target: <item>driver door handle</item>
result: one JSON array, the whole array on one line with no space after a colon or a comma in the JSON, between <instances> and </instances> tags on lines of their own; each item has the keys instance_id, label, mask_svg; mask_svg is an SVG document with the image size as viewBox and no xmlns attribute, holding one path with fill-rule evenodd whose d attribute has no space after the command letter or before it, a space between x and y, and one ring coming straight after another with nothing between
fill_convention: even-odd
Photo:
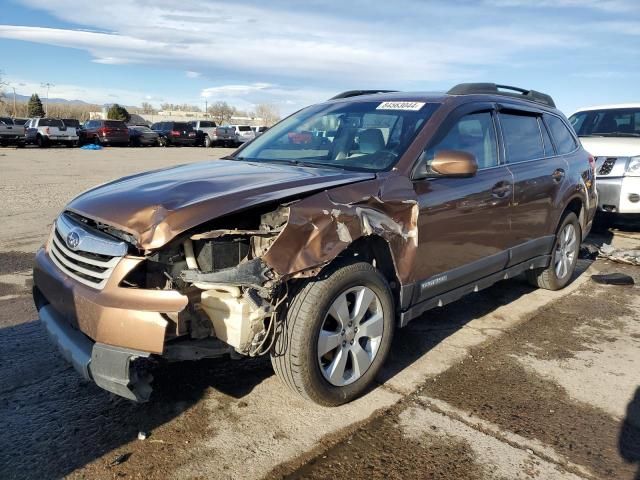
<instances>
[{"instance_id":1,"label":"driver door handle","mask_svg":"<svg viewBox=\"0 0 640 480\"><path fill-rule=\"evenodd\" d=\"M561 168L558 168L552 173L552 177L554 181L559 182L565 177L565 170Z\"/></svg>"},{"instance_id":2,"label":"driver door handle","mask_svg":"<svg viewBox=\"0 0 640 480\"><path fill-rule=\"evenodd\" d=\"M512 189L511 185L512 184L502 181L494 185L491 191L493 196L497 198L505 198L509 194L510 194Z\"/></svg>"}]
</instances>

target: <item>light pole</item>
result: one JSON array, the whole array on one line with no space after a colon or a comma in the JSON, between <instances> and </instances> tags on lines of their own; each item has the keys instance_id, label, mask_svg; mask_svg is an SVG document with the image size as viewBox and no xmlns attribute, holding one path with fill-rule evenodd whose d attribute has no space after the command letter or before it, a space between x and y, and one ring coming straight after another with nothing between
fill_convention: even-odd
<instances>
[{"instance_id":1,"label":"light pole","mask_svg":"<svg viewBox=\"0 0 640 480\"><path fill-rule=\"evenodd\" d=\"M49 91L50 87L54 87L55 85L51 83L47 82L48 83L43 83L42 82L41 87L46 87L47 89L46 99L45 112L45 116L48 117L48 109L49 95Z\"/></svg>"},{"instance_id":2,"label":"light pole","mask_svg":"<svg viewBox=\"0 0 640 480\"><path fill-rule=\"evenodd\" d=\"M17 116L16 105L16 91L15 86L12 86L13 94L13 116L14 118Z\"/></svg>"}]
</instances>

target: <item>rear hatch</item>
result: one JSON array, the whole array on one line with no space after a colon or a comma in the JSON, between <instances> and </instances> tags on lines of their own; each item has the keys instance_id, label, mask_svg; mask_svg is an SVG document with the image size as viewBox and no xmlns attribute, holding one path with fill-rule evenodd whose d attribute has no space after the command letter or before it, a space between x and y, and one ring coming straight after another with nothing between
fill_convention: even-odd
<instances>
[{"instance_id":1,"label":"rear hatch","mask_svg":"<svg viewBox=\"0 0 640 480\"><path fill-rule=\"evenodd\" d=\"M235 135L235 130L231 127L217 127L216 130L216 134L219 139L226 139L230 140L234 139Z\"/></svg>"},{"instance_id":2,"label":"rear hatch","mask_svg":"<svg viewBox=\"0 0 640 480\"><path fill-rule=\"evenodd\" d=\"M124 122L115 120L106 120L103 126L100 130L101 134L109 138L120 139L124 140L129 138L129 132L128 128Z\"/></svg>"},{"instance_id":3,"label":"rear hatch","mask_svg":"<svg viewBox=\"0 0 640 480\"><path fill-rule=\"evenodd\" d=\"M61 138L63 139L69 137L69 138L77 136L76 129L72 127L68 127L64 125L63 121L59 119L44 118L39 120L38 125L39 129L44 130L44 133L50 137L55 138Z\"/></svg>"},{"instance_id":4,"label":"rear hatch","mask_svg":"<svg viewBox=\"0 0 640 480\"><path fill-rule=\"evenodd\" d=\"M173 138L188 139L194 139L195 141L196 136L196 132L193 128L191 124L184 122L175 122L170 133Z\"/></svg>"},{"instance_id":5,"label":"rear hatch","mask_svg":"<svg viewBox=\"0 0 640 480\"><path fill-rule=\"evenodd\" d=\"M249 126L247 125L241 125L236 127L238 135L243 138L248 140L251 139L255 138L255 133L253 129Z\"/></svg>"}]
</instances>

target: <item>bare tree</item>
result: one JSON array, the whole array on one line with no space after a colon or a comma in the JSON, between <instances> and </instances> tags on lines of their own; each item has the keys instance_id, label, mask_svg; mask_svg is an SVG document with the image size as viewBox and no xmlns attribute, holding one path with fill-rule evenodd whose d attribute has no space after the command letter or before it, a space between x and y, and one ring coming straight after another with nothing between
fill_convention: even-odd
<instances>
[{"instance_id":1,"label":"bare tree","mask_svg":"<svg viewBox=\"0 0 640 480\"><path fill-rule=\"evenodd\" d=\"M280 116L278 108L272 104L257 104L254 113L256 117L261 118L266 126L271 126L280 120Z\"/></svg>"},{"instance_id":2,"label":"bare tree","mask_svg":"<svg viewBox=\"0 0 640 480\"><path fill-rule=\"evenodd\" d=\"M5 102L5 100L6 96L4 91L4 87L8 86L8 83L5 81L3 81L3 77L4 73L1 69L0 72L0 104L6 103Z\"/></svg>"},{"instance_id":3,"label":"bare tree","mask_svg":"<svg viewBox=\"0 0 640 480\"><path fill-rule=\"evenodd\" d=\"M182 104L162 103L160 107L162 111L187 111L200 112L201 108L198 105Z\"/></svg>"},{"instance_id":4,"label":"bare tree","mask_svg":"<svg viewBox=\"0 0 640 480\"><path fill-rule=\"evenodd\" d=\"M156 114L157 112L155 108L148 102L142 102L141 107L140 111L144 114Z\"/></svg>"},{"instance_id":5,"label":"bare tree","mask_svg":"<svg viewBox=\"0 0 640 480\"><path fill-rule=\"evenodd\" d=\"M229 122L232 117L236 114L236 108L222 101L218 101L211 105L208 109L208 113L210 113L214 119L218 124L224 124Z\"/></svg>"}]
</instances>

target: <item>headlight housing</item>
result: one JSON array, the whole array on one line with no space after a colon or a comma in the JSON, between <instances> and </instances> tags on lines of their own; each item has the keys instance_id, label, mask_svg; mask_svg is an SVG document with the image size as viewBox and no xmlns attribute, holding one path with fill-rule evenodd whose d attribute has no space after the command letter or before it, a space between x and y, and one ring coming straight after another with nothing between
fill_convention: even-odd
<instances>
[{"instance_id":1,"label":"headlight housing","mask_svg":"<svg viewBox=\"0 0 640 480\"><path fill-rule=\"evenodd\" d=\"M625 175L628 176L640 176L640 156L637 156L629 158L625 171Z\"/></svg>"}]
</instances>

